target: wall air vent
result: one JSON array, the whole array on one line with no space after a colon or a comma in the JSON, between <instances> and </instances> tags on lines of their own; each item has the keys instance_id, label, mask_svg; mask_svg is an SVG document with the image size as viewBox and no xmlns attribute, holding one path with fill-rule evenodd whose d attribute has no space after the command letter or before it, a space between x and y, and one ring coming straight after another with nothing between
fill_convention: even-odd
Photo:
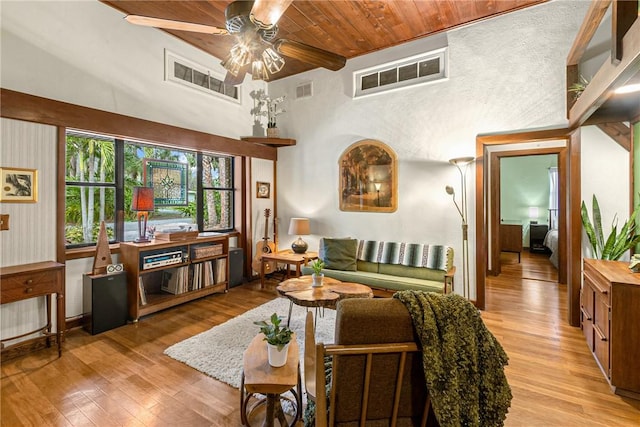
<instances>
[{"instance_id":1,"label":"wall air vent","mask_svg":"<svg viewBox=\"0 0 640 427\"><path fill-rule=\"evenodd\" d=\"M224 76L214 72L200 65L165 50L165 80L180 84L224 99L240 103L240 86L224 85Z\"/></svg>"},{"instance_id":2,"label":"wall air vent","mask_svg":"<svg viewBox=\"0 0 640 427\"><path fill-rule=\"evenodd\" d=\"M312 82L306 82L301 84L296 87L296 99L306 98L310 98L313 94L313 87Z\"/></svg>"},{"instance_id":3,"label":"wall air vent","mask_svg":"<svg viewBox=\"0 0 640 427\"><path fill-rule=\"evenodd\" d=\"M356 98L402 88L444 80L448 77L448 47L437 50L354 72L354 98Z\"/></svg>"}]
</instances>

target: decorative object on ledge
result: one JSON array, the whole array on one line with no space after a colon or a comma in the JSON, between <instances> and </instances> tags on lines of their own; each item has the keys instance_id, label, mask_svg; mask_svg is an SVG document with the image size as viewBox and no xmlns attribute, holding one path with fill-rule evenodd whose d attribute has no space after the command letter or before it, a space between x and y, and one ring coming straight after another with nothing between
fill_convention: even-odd
<instances>
[{"instance_id":1,"label":"decorative object on ledge","mask_svg":"<svg viewBox=\"0 0 640 427\"><path fill-rule=\"evenodd\" d=\"M374 140L362 140L353 144L344 151L339 159L340 173L340 210L359 212L365 211L370 212L394 212L397 208L398 199L397 184L397 157L391 148L382 142Z\"/></svg>"},{"instance_id":2,"label":"decorative object on ledge","mask_svg":"<svg viewBox=\"0 0 640 427\"><path fill-rule=\"evenodd\" d=\"M308 244L302 240L301 235L310 235L310 223L308 218L291 218L288 233L290 235L297 235L298 239L292 243L291 247L294 253L299 254L304 254L308 248Z\"/></svg>"},{"instance_id":3,"label":"decorative object on ledge","mask_svg":"<svg viewBox=\"0 0 640 427\"><path fill-rule=\"evenodd\" d=\"M13 168L2 167L0 170L0 202L25 203L33 203L37 202L37 170L33 169Z\"/></svg>"},{"instance_id":4,"label":"decorative object on ledge","mask_svg":"<svg viewBox=\"0 0 640 427\"><path fill-rule=\"evenodd\" d=\"M107 274L107 266L113 264L113 263L109 246L105 222L101 220L99 231L97 238L96 251L93 263L92 271L92 275Z\"/></svg>"},{"instance_id":5,"label":"decorative object on ledge","mask_svg":"<svg viewBox=\"0 0 640 427\"><path fill-rule=\"evenodd\" d=\"M450 163L456 166L460 173L461 177L461 206L456 202L454 189L450 186L446 186L446 190L447 194L451 195L454 203L461 217L462 223L462 235L463 243L462 247L463 267L463 296L468 299L470 298L469 271L468 236L467 205L466 172L469 164L473 162L476 158L472 157L461 157L448 160Z\"/></svg>"},{"instance_id":6,"label":"decorative object on ledge","mask_svg":"<svg viewBox=\"0 0 640 427\"><path fill-rule=\"evenodd\" d=\"M177 232L155 232L155 240L174 241L182 241L196 239L200 233L197 231L181 231Z\"/></svg>"},{"instance_id":7,"label":"decorative object on ledge","mask_svg":"<svg viewBox=\"0 0 640 427\"><path fill-rule=\"evenodd\" d=\"M580 75L578 81L570 85L567 91L574 94L574 99L576 99L577 100L584 91L588 85L590 83L589 82L584 76Z\"/></svg>"},{"instance_id":8,"label":"decorative object on ledge","mask_svg":"<svg viewBox=\"0 0 640 427\"><path fill-rule=\"evenodd\" d=\"M133 211L137 211L138 231L139 237L133 241L137 243L150 242L146 237L146 232L147 226L148 212L154 210L154 192L153 188L147 187L134 187L133 190L131 210Z\"/></svg>"}]
</instances>

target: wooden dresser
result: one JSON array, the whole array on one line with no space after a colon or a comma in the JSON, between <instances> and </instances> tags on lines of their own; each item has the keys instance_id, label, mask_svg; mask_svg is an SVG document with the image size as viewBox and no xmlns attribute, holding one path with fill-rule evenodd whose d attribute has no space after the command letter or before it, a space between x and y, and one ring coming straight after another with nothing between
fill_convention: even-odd
<instances>
[{"instance_id":1,"label":"wooden dresser","mask_svg":"<svg viewBox=\"0 0 640 427\"><path fill-rule=\"evenodd\" d=\"M521 224L500 224L500 250L506 252L514 252L518 253L518 263L521 259L521 253L523 249L523 228Z\"/></svg>"},{"instance_id":2,"label":"wooden dresser","mask_svg":"<svg viewBox=\"0 0 640 427\"><path fill-rule=\"evenodd\" d=\"M616 393L640 400L640 273L633 273L629 270L627 262L584 259L584 280L581 292L581 324L587 343L602 371Z\"/></svg>"},{"instance_id":3,"label":"wooden dresser","mask_svg":"<svg viewBox=\"0 0 640 427\"><path fill-rule=\"evenodd\" d=\"M65 328L64 278L65 266L56 262L48 261L0 268L0 304L9 303L42 296L46 297L47 324L33 331L17 336L2 339L3 342L41 332L47 337L47 346L50 346L50 335L56 335L59 357L61 353L62 332ZM56 332L52 334L52 324L51 320L52 306L52 295L56 293L56 311L57 317Z\"/></svg>"}]
</instances>

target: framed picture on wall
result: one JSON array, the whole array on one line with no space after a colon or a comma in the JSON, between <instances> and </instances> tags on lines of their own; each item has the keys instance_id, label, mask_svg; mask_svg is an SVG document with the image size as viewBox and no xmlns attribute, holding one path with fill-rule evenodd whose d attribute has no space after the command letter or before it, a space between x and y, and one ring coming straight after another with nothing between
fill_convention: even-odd
<instances>
[{"instance_id":1,"label":"framed picture on wall","mask_svg":"<svg viewBox=\"0 0 640 427\"><path fill-rule=\"evenodd\" d=\"M345 150L339 160L340 174L340 209L344 211L365 212L396 212L398 202L397 183L397 157L393 150L384 143L374 140L363 140L353 144Z\"/></svg>"},{"instance_id":2,"label":"framed picture on wall","mask_svg":"<svg viewBox=\"0 0 640 427\"><path fill-rule=\"evenodd\" d=\"M270 183L264 182L257 182L256 185L256 190L257 198L270 198Z\"/></svg>"},{"instance_id":3,"label":"framed picture on wall","mask_svg":"<svg viewBox=\"0 0 640 427\"><path fill-rule=\"evenodd\" d=\"M0 167L0 181L2 185L0 189L0 202L27 203L33 203L37 202L37 170L33 169L14 168Z\"/></svg>"}]
</instances>

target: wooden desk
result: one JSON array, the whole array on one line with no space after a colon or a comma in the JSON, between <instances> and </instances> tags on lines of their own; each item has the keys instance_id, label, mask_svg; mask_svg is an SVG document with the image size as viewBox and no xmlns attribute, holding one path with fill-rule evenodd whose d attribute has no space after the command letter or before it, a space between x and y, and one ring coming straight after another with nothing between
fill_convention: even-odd
<instances>
[{"instance_id":1,"label":"wooden desk","mask_svg":"<svg viewBox=\"0 0 640 427\"><path fill-rule=\"evenodd\" d=\"M521 262L521 253L523 249L523 229L521 224L500 224L500 250L506 252L518 252L518 262Z\"/></svg>"},{"instance_id":2,"label":"wooden desk","mask_svg":"<svg viewBox=\"0 0 640 427\"><path fill-rule=\"evenodd\" d=\"M241 420L243 426L250 426L249 421L253 411L259 407L264 400L260 400L249 408L249 413L247 413L248 404L255 394L261 394L266 395L266 411L263 426L274 426L274 420L278 419L280 426L294 425L301 419L302 403L302 394L299 361L299 347L294 333L288 349L287 361L284 366L276 368L269 365L266 342L262 333L255 336L243 354L243 371L240 389L241 395ZM295 398L294 404L296 411L292 421L289 425L281 406L281 399L288 399L280 395L290 390Z\"/></svg>"},{"instance_id":3,"label":"wooden desk","mask_svg":"<svg viewBox=\"0 0 640 427\"><path fill-rule=\"evenodd\" d=\"M272 253L266 253L262 255L261 260L260 276L261 280L261 288L264 288L265 264L269 262L273 262L286 264L286 278L290 278L290 266L294 265L296 269L296 278L301 275L301 265L307 265L309 260L313 260L318 258L318 252L307 252L303 254L296 254L290 249L285 250Z\"/></svg>"},{"instance_id":4,"label":"wooden desk","mask_svg":"<svg viewBox=\"0 0 640 427\"><path fill-rule=\"evenodd\" d=\"M41 332L47 337L47 346L50 347L50 340L52 328L51 315L52 295L56 293L57 309L56 336L59 358L61 354L62 333L65 328L64 279L65 265L56 262L48 261L0 268L0 304L9 303L42 296L46 297L47 324L35 330L17 336L1 339L1 343ZM4 343L1 349L5 351Z\"/></svg>"}]
</instances>

